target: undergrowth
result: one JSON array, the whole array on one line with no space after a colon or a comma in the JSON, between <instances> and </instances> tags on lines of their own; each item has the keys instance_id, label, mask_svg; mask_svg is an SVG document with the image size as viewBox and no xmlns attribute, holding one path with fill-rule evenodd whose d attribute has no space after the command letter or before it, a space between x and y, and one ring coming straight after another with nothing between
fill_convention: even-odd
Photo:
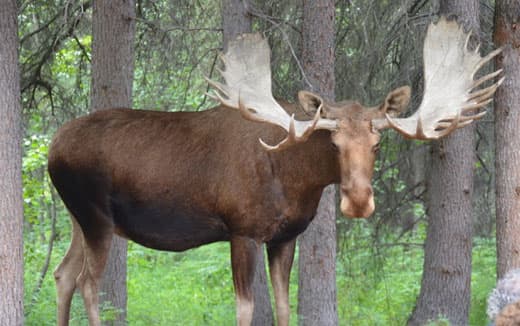
<instances>
[{"instance_id":1,"label":"undergrowth","mask_svg":"<svg viewBox=\"0 0 520 326\"><path fill-rule=\"evenodd\" d=\"M229 243L217 243L181 253L158 252L130 243L128 261L128 325L233 325L235 318L234 295L229 260ZM412 233L398 244L391 244L388 239L381 243L374 243L370 233L362 222L342 237L338 247L337 280L338 310L340 325L404 325L414 306L420 287L423 257L421 232ZM52 271L48 271L39 291L34 291L47 250L47 246L37 246L26 240L25 251L25 290L26 325L55 325L56 297ZM494 241L476 238L473 253L472 301L470 325L487 325L485 311L486 297L495 284L495 266ZM75 294L71 315L71 325L88 325L80 296ZM291 325L297 325L297 274L294 267L291 278ZM64 239L56 243L50 264L54 269L68 247L68 240ZM104 307L104 319L110 319L110 307Z\"/></svg>"}]
</instances>

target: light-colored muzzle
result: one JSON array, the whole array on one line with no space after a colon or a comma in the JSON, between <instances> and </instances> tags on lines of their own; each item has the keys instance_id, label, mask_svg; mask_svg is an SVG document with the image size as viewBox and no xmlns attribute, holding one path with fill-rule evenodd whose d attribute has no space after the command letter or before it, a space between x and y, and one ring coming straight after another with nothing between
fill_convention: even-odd
<instances>
[{"instance_id":1,"label":"light-colored muzzle","mask_svg":"<svg viewBox=\"0 0 520 326\"><path fill-rule=\"evenodd\" d=\"M343 215L352 218L366 218L370 216L375 210L375 206L373 192L371 185L361 187L341 187L341 199L340 208Z\"/></svg>"}]
</instances>

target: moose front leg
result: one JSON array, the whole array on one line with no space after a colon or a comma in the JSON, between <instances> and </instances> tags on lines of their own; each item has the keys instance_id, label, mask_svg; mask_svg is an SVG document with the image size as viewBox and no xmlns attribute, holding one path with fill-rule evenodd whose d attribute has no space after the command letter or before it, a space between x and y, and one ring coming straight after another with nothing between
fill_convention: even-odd
<instances>
[{"instance_id":1,"label":"moose front leg","mask_svg":"<svg viewBox=\"0 0 520 326\"><path fill-rule=\"evenodd\" d=\"M275 297L277 321L278 326L285 326L289 325L290 310L288 292L289 294L289 285L290 271L293 263L296 239L285 242L272 244L270 242L267 247L270 275Z\"/></svg>"},{"instance_id":2,"label":"moose front leg","mask_svg":"<svg viewBox=\"0 0 520 326\"><path fill-rule=\"evenodd\" d=\"M249 326L252 321L254 306L252 287L255 275L256 267L258 260L258 256L261 252L261 244L252 238L237 236L231 238L231 258L233 279L236 299L236 307L237 325L242 326Z\"/></svg>"}]
</instances>

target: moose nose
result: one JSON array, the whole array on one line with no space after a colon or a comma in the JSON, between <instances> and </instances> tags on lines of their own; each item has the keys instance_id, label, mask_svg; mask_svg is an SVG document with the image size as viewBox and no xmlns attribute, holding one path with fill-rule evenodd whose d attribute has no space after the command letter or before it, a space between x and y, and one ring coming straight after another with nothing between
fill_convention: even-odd
<instances>
[{"instance_id":1,"label":"moose nose","mask_svg":"<svg viewBox=\"0 0 520 326\"><path fill-rule=\"evenodd\" d=\"M373 213L375 206L373 192L371 185L363 186L351 187L341 186L341 202L340 207L342 214L348 217L354 218L358 217L365 218L369 217Z\"/></svg>"},{"instance_id":2,"label":"moose nose","mask_svg":"<svg viewBox=\"0 0 520 326\"><path fill-rule=\"evenodd\" d=\"M346 196L354 196L358 195L358 197L362 197L364 196L368 197L373 196L373 190L371 185L364 186L343 186L342 184L341 188L341 192Z\"/></svg>"}]
</instances>

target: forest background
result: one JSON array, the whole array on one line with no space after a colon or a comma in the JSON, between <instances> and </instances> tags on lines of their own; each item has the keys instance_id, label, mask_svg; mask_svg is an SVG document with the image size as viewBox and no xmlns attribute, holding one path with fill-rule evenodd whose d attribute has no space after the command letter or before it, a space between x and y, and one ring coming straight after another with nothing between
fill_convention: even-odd
<instances>
[{"instance_id":1,"label":"forest background","mask_svg":"<svg viewBox=\"0 0 520 326\"><path fill-rule=\"evenodd\" d=\"M53 189L46 172L47 149L56 129L70 119L88 113L91 107L92 5L90 1L81 2L32 0L19 3L18 19L20 47L20 65L24 136L23 143L24 253L25 325L55 324L55 290L52 270L64 255L70 240L70 224L68 214ZM420 291L428 213L426 198L430 144L407 141L393 132L385 132L374 178L377 212L368 220L337 219L337 275L338 317L340 325L404 325L411 314ZM222 48L222 17L220 1L184 1L136 0L135 62L133 88L133 108L175 111L200 111L215 105L205 94L209 89L202 76L215 76L218 54ZM335 99L357 99L368 105L377 105L390 89L403 85L411 85L413 89L412 109L420 102L422 87L422 41L427 26L439 13L440 2L421 0L379 1L353 1L335 1ZM234 301L227 243L217 243L182 253L167 253L150 250L129 242L128 255L128 305L127 320L129 325L228 325L234 323ZM495 182L493 112L489 112L476 126L473 202L474 208L473 223L470 325L486 325L486 297L496 283L495 202ZM300 1L250 1L249 11L253 18L253 29L267 35L272 49L273 92L276 96L292 99L306 82L300 62L302 11ZM494 1L479 1L479 9L481 51L487 54L493 47ZM80 297L74 299L72 325L88 324ZM298 275L294 267L291 282L292 323L296 324ZM103 319L110 320L118 312L110 306L103 306ZM443 324L443 315L437 322Z\"/></svg>"}]
</instances>

